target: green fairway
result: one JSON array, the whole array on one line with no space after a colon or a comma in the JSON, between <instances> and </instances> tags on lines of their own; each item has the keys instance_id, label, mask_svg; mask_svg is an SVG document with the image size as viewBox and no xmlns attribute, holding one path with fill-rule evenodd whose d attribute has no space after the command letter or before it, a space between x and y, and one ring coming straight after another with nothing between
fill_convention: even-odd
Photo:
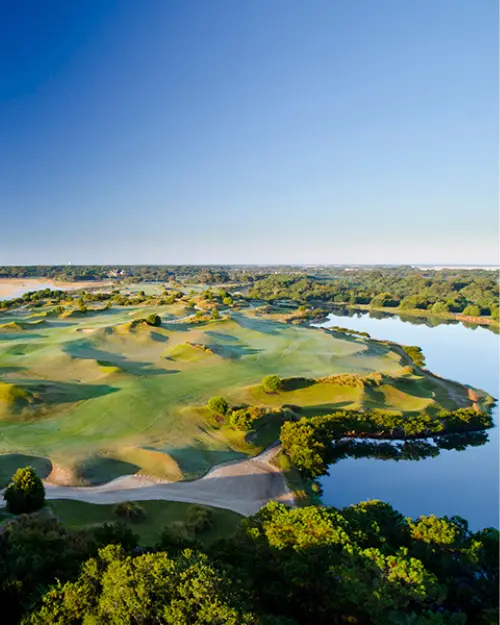
<instances>
[{"instance_id":1,"label":"green fairway","mask_svg":"<svg viewBox=\"0 0 500 625\"><path fill-rule=\"evenodd\" d=\"M206 545L220 538L227 538L233 534L243 517L234 512L222 509L177 502L157 501L141 501L136 503L146 512L145 518L139 522L127 524L139 537L139 541L142 546L154 546L159 539L162 529L172 523L187 522L190 511L194 508L204 508L210 511L212 523L211 527L195 537ZM54 512L61 522L69 528L81 528L98 525L108 522L116 521L117 517L113 513L114 505L101 505L69 500L51 501L48 505Z\"/></svg>"},{"instance_id":2,"label":"green fairway","mask_svg":"<svg viewBox=\"0 0 500 625\"><path fill-rule=\"evenodd\" d=\"M43 462L43 472L62 483L96 484L127 473L142 472L169 480L198 477L215 464L257 453L279 432L279 422L270 423L245 442L243 435L221 427L201 409L212 395L223 395L232 406L248 404L273 408L288 404L301 406L306 414L320 414L339 408L385 408L404 412L457 407L442 384L423 376L409 376L403 388L394 378L403 375L410 361L402 351L383 343L309 327L287 324L247 308L215 321L197 320L183 300L171 305L97 307L83 314L68 308L58 317L50 306L0 314L0 475L1 479L18 466ZM275 395L266 395L258 385L264 376L321 378L343 373L366 375L377 371L385 375L385 383L375 390L320 383ZM153 311L164 321L160 327L153 327L139 321ZM145 286L154 293L161 288L155 285Z\"/></svg>"}]
</instances>

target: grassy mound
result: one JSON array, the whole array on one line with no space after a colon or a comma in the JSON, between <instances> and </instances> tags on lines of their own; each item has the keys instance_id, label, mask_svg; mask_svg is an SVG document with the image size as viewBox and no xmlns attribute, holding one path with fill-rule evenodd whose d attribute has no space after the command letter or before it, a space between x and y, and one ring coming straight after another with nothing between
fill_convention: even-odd
<instances>
[{"instance_id":1,"label":"grassy mound","mask_svg":"<svg viewBox=\"0 0 500 625\"><path fill-rule=\"evenodd\" d=\"M15 384L0 381L0 419L6 418L11 415L16 415L24 409L29 407L34 400L33 394L25 388Z\"/></svg>"},{"instance_id":2,"label":"grassy mound","mask_svg":"<svg viewBox=\"0 0 500 625\"><path fill-rule=\"evenodd\" d=\"M26 325L16 321L13 321L2 324L0 324L0 332L23 332L25 329L24 325Z\"/></svg>"},{"instance_id":3,"label":"grassy mound","mask_svg":"<svg viewBox=\"0 0 500 625\"><path fill-rule=\"evenodd\" d=\"M208 356L214 355L212 351L208 349L203 349L200 345L189 342L174 346L172 349L164 351L164 356L173 360L178 360L186 362L196 362L204 359Z\"/></svg>"},{"instance_id":4,"label":"grassy mound","mask_svg":"<svg viewBox=\"0 0 500 625\"><path fill-rule=\"evenodd\" d=\"M171 455L156 450L137 447L125 447L115 451L115 456L121 460L132 464L139 467L138 473L171 481L178 481L184 478L183 473L179 465Z\"/></svg>"}]
</instances>

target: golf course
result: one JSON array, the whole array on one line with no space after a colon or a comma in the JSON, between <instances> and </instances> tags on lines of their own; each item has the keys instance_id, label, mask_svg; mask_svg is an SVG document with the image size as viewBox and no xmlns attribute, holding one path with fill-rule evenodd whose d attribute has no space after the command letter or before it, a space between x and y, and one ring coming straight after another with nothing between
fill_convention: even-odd
<instances>
[{"instance_id":1,"label":"golf course","mask_svg":"<svg viewBox=\"0 0 500 625\"><path fill-rule=\"evenodd\" d=\"M58 308L50 298L0 312L0 486L5 486L16 468L30 464L49 482L61 486L97 486L125 475L142 475L170 482L200 478L216 465L256 456L278 440L282 422L296 412L303 416L327 414L337 410L383 410L403 414L431 413L471 406L470 389L438 378L417 367L399 346L349 334L285 322L277 309L255 303L223 308L213 316L214 301L203 300L199 290L191 289L191 296L181 292L169 305L153 298L160 287L140 285L143 300L134 305L77 305L76 296ZM212 396L223 396L231 408L251 408L258 411L250 429L236 429L206 407ZM286 382L278 392L269 393L260 385L264 377L275 374ZM153 311L159 318L156 325L147 324L145 318ZM129 287L123 291L128 296L134 295L139 287ZM362 383L375 377L377 384Z\"/></svg>"}]
</instances>

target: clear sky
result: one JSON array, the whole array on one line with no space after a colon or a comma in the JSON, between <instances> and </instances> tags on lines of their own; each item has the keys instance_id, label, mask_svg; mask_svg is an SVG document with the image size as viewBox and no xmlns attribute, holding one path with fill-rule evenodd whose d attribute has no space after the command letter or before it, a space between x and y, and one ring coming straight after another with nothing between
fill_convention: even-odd
<instances>
[{"instance_id":1,"label":"clear sky","mask_svg":"<svg viewBox=\"0 0 500 625\"><path fill-rule=\"evenodd\" d=\"M84 0L24 0L0 3L0 264L107 263L446 263L495 264L498 260L498 5L497 0L209 0Z\"/></svg>"}]
</instances>

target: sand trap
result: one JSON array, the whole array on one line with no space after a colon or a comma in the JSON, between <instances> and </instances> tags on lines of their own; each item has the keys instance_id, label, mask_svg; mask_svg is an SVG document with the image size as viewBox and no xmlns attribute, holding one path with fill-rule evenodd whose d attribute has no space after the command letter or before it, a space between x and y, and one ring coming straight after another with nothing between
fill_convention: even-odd
<instances>
[{"instance_id":1,"label":"sand trap","mask_svg":"<svg viewBox=\"0 0 500 625\"><path fill-rule=\"evenodd\" d=\"M169 482L139 475L123 476L105 484L92 487L69 487L56 485L45 481L46 499L72 499L97 504L112 504L124 501L153 500L160 500L202 504L231 510L245 516L253 515L270 500L278 500L293 506L294 502L292 493L286 484L283 473L269 462L279 449L275 447L252 459L215 466L205 477L195 481ZM2 499L0 506L6 504Z\"/></svg>"}]
</instances>

